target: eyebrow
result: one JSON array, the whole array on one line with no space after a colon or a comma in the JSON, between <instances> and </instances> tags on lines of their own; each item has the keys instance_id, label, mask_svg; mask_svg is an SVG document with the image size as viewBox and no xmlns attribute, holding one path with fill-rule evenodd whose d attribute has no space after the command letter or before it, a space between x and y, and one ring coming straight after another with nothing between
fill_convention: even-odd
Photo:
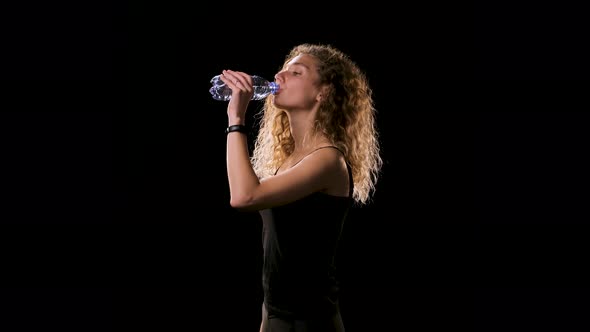
<instances>
[{"instance_id":1,"label":"eyebrow","mask_svg":"<svg viewBox=\"0 0 590 332\"><path fill-rule=\"evenodd\" d=\"M299 62L294 62L287 65L291 66L294 65L302 66L308 69L309 71L310 67L309 66L303 63Z\"/></svg>"}]
</instances>

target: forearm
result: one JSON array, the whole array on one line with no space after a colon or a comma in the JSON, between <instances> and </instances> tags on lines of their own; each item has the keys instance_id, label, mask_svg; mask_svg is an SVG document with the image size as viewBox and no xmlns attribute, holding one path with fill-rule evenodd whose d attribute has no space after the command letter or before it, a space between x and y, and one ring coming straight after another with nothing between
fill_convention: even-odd
<instances>
[{"instance_id":1,"label":"forearm","mask_svg":"<svg viewBox=\"0 0 590 332\"><path fill-rule=\"evenodd\" d=\"M259 180L252 167L249 155L247 137L244 133L236 132L227 133L227 154L226 159L230 193L231 205L237 207L245 205L251 200L252 194L255 189L259 184Z\"/></svg>"}]
</instances>

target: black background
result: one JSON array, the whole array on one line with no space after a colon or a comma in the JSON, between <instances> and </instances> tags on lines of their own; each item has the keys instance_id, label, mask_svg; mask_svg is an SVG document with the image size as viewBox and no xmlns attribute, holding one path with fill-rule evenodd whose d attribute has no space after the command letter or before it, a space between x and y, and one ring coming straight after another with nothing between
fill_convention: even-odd
<instances>
[{"instance_id":1,"label":"black background","mask_svg":"<svg viewBox=\"0 0 590 332\"><path fill-rule=\"evenodd\" d=\"M265 15L251 3L227 4L220 11L189 4L109 3L95 4L49 4L7 9L13 18L4 21L6 60L2 69L4 105L1 121L3 188L1 241L5 284L0 294L4 306L2 324L10 325L10 331L22 331L41 326L66 331L138 330L148 327L166 330L204 330L206 325L222 330L257 331L260 321L260 221L256 214L243 214L230 209L225 166L225 104L209 98L209 79L224 69L235 69L271 78L292 46L304 42L329 43L343 50L365 70L374 92L385 164L373 203L353 210L344 232L341 257L343 317L348 331L421 331L435 329L483 331L540 329L578 331L588 329L585 322L587 227L587 113L583 92L588 69L577 46L579 21L574 18L566 25L543 25L564 18L538 5L533 17L526 8L505 10L482 3L463 15L464 8L416 8L398 5L386 10L370 5L322 10L315 4L273 5Z\"/></svg>"}]
</instances>

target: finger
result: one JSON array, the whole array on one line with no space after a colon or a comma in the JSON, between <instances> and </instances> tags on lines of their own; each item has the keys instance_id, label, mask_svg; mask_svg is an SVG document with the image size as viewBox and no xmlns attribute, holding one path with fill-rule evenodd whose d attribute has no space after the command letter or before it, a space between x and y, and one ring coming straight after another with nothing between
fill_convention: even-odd
<instances>
[{"instance_id":1,"label":"finger","mask_svg":"<svg viewBox=\"0 0 590 332\"><path fill-rule=\"evenodd\" d=\"M227 84L230 88L235 88L237 87L237 83L239 82L236 76L228 72L231 72L229 71L224 71L221 76L222 81Z\"/></svg>"},{"instance_id":2,"label":"finger","mask_svg":"<svg viewBox=\"0 0 590 332\"><path fill-rule=\"evenodd\" d=\"M242 72L238 72L238 75L239 79L243 84L243 86L248 87L252 85L252 80L251 76L247 74Z\"/></svg>"},{"instance_id":3,"label":"finger","mask_svg":"<svg viewBox=\"0 0 590 332\"><path fill-rule=\"evenodd\" d=\"M234 85L238 85L238 82L241 82L240 86L245 87L249 87L252 83L252 81L251 76L244 72L228 70L226 70L226 71L234 84Z\"/></svg>"},{"instance_id":4,"label":"finger","mask_svg":"<svg viewBox=\"0 0 590 332\"><path fill-rule=\"evenodd\" d=\"M251 76L243 72L239 72L230 70L224 70L222 74L223 80L231 89L235 90L239 90L251 92L252 90Z\"/></svg>"},{"instance_id":5,"label":"finger","mask_svg":"<svg viewBox=\"0 0 590 332\"><path fill-rule=\"evenodd\" d=\"M222 76L226 79L230 79L234 78L235 74L230 70L223 70L221 76Z\"/></svg>"},{"instance_id":6,"label":"finger","mask_svg":"<svg viewBox=\"0 0 590 332\"><path fill-rule=\"evenodd\" d=\"M245 86L247 86L244 83L244 79L238 75L236 75L234 76L234 80L233 82L236 87Z\"/></svg>"}]
</instances>

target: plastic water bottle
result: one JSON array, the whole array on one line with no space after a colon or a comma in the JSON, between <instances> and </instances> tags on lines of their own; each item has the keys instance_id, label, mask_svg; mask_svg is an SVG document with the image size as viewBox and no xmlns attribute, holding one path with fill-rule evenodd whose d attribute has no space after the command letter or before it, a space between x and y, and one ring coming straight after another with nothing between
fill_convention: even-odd
<instances>
[{"instance_id":1,"label":"plastic water bottle","mask_svg":"<svg viewBox=\"0 0 590 332\"><path fill-rule=\"evenodd\" d=\"M269 95L278 92L279 88L279 84L275 82L271 82L259 76L253 75L251 76L253 84L254 92L251 100L259 100L263 99ZM230 87L225 84L220 78L220 75L215 75L211 80L212 86L209 90L215 100L225 101L229 101L231 98L232 91Z\"/></svg>"}]
</instances>

